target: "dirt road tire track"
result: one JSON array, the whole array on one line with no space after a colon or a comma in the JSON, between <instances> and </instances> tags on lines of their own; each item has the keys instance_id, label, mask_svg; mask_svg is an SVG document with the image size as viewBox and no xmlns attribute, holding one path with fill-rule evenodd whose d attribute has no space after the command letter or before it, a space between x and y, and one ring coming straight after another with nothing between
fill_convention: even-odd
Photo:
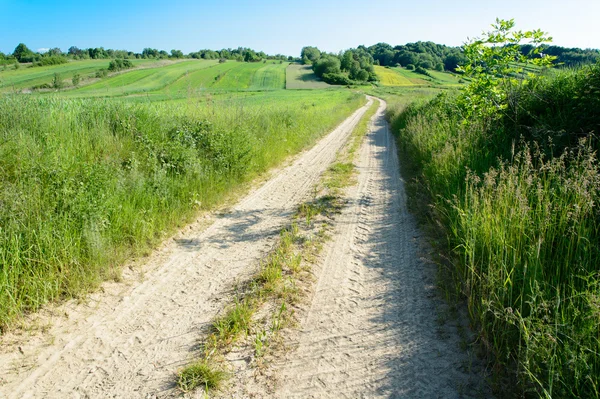
<instances>
[{"instance_id":1,"label":"dirt road tire track","mask_svg":"<svg viewBox=\"0 0 600 399\"><path fill-rule=\"evenodd\" d=\"M440 326L438 315L441 304L435 293L435 267L421 258L422 240L415 222L408 211L394 142L384 117L385 105L383 101L372 121L371 129L358 155L358 184L346 193L350 204L336 220L333 237L324 250L322 260L315 270L318 281L310 303L302 317L300 329L290 346L295 348L275 363L276 389L274 397L281 398L442 398L479 397L481 377L469 373L469 357L459 346L459 337L451 326Z\"/></svg>"},{"instance_id":2,"label":"dirt road tire track","mask_svg":"<svg viewBox=\"0 0 600 399\"><path fill-rule=\"evenodd\" d=\"M355 126L370 104L366 104L311 149L299 156L293 164L277 173L261 187L248 195L227 214L217 219L206 229L191 230L150 257L142 283L135 281L136 276L124 283L104 284L102 293L93 294L86 304L66 304L60 311L70 316L55 319L49 331L17 346L18 339L7 334L0 340L0 398L133 398L168 397L178 394L173 385L175 372L189 360L200 339L200 334L232 298L232 288L236 282L247 278L256 268L259 260L272 246L280 228L284 225L297 205L307 197L321 174L335 158L337 151L346 141Z\"/></svg>"}]
</instances>

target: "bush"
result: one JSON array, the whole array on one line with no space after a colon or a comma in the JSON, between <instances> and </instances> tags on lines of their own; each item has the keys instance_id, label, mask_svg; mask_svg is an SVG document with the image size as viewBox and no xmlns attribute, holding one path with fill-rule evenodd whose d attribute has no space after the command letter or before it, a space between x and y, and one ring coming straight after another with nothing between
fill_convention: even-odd
<instances>
[{"instance_id":1,"label":"bush","mask_svg":"<svg viewBox=\"0 0 600 399\"><path fill-rule=\"evenodd\" d=\"M409 65L406 65L406 69L409 70L414 71L415 69L415 65L411 64L407 64Z\"/></svg>"},{"instance_id":2,"label":"bush","mask_svg":"<svg viewBox=\"0 0 600 399\"><path fill-rule=\"evenodd\" d=\"M107 69L101 69L97 71L95 75L96 78L105 78L108 74L108 73Z\"/></svg>"},{"instance_id":3,"label":"bush","mask_svg":"<svg viewBox=\"0 0 600 399\"><path fill-rule=\"evenodd\" d=\"M72 82L73 86L77 87L80 83L81 79L81 77L79 73L76 73L72 78Z\"/></svg>"},{"instance_id":4,"label":"bush","mask_svg":"<svg viewBox=\"0 0 600 399\"><path fill-rule=\"evenodd\" d=\"M43 84L32 86L34 87L31 87L32 90L36 90L51 89L53 86L51 84L47 83L43 83Z\"/></svg>"},{"instance_id":5,"label":"bush","mask_svg":"<svg viewBox=\"0 0 600 399\"><path fill-rule=\"evenodd\" d=\"M342 73L327 73L322 75L322 80L326 82L327 83L335 85L350 85L354 83L349 77Z\"/></svg>"},{"instance_id":6,"label":"bush","mask_svg":"<svg viewBox=\"0 0 600 399\"><path fill-rule=\"evenodd\" d=\"M52 84L52 87L56 89L60 89L64 87L64 82L63 82L61 77L60 74L56 73L54 73Z\"/></svg>"},{"instance_id":7,"label":"bush","mask_svg":"<svg viewBox=\"0 0 600 399\"><path fill-rule=\"evenodd\" d=\"M108 70L112 72L115 72L123 70L132 68L133 64L130 60L126 59L116 59L112 61L109 64Z\"/></svg>"},{"instance_id":8,"label":"bush","mask_svg":"<svg viewBox=\"0 0 600 399\"><path fill-rule=\"evenodd\" d=\"M68 59L66 57L62 56L45 56L47 57L43 57L38 60L33 62L32 66L36 67L41 66L59 65L68 63Z\"/></svg>"},{"instance_id":9,"label":"bush","mask_svg":"<svg viewBox=\"0 0 600 399\"><path fill-rule=\"evenodd\" d=\"M414 71L417 73L430 77L432 77L430 73L424 68L420 66L418 66Z\"/></svg>"}]
</instances>

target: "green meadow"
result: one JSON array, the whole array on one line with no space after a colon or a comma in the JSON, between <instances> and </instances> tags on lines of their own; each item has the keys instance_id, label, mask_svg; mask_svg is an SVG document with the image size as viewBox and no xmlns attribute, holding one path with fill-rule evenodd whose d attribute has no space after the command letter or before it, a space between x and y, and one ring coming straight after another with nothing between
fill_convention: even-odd
<instances>
[{"instance_id":1,"label":"green meadow","mask_svg":"<svg viewBox=\"0 0 600 399\"><path fill-rule=\"evenodd\" d=\"M76 74L80 74L83 79L91 75L92 79L97 71L108 68L110 60L86 60L82 61L72 61L66 64L31 68L23 66L15 70L13 65L7 65L0 68L0 92L4 92L19 91L25 89L30 89L35 86L51 83L56 72L61 76L61 78L70 80ZM147 60L134 60L131 62L138 67L155 63L155 61Z\"/></svg>"}]
</instances>

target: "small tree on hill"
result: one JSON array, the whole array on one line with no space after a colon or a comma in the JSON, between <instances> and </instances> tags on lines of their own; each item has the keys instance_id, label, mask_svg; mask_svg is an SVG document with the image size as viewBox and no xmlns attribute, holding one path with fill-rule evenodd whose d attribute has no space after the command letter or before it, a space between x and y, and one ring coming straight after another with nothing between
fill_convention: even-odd
<instances>
[{"instance_id":1,"label":"small tree on hill","mask_svg":"<svg viewBox=\"0 0 600 399\"><path fill-rule=\"evenodd\" d=\"M483 38L477 38L472 40L464 46L464 54L466 58L466 63L457 69L473 79L471 83L462 89L462 94L459 100L466 119L476 114L483 117L495 118L500 116L503 110L507 108L507 96L511 86L520 84L537 76L529 72L524 75L524 64L531 64L542 66L550 66L556 57L543 55L541 45L553 40L540 30L526 31L513 31L515 24L514 19L508 20L496 19L496 23L492 25L493 30L484 34ZM527 41L532 45L528 55L524 55L521 51L521 41ZM519 75L521 79L514 78Z\"/></svg>"},{"instance_id":2,"label":"small tree on hill","mask_svg":"<svg viewBox=\"0 0 600 399\"><path fill-rule=\"evenodd\" d=\"M33 52L23 43L19 43L13 52L13 56L20 62L23 60L24 62L24 58L29 57L33 55Z\"/></svg>"},{"instance_id":3,"label":"small tree on hill","mask_svg":"<svg viewBox=\"0 0 600 399\"><path fill-rule=\"evenodd\" d=\"M80 83L81 78L80 74L77 73L73 75L72 80L73 86L77 87Z\"/></svg>"}]
</instances>

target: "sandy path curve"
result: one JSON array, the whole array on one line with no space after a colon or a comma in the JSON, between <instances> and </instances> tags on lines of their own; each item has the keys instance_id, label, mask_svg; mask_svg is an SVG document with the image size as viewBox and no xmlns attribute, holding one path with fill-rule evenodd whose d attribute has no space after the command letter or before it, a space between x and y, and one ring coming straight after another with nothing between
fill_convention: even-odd
<instances>
[{"instance_id":1,"label":"sandy path curve","mask_svg":"<svg viewBox=\"0 0 600 399\"><path fill-rule=\"evenodd\" d=\"M167 397L178 394L173 385L175 372L187 361L198 344L201 332L232 297L232 288L236 282L250 275L266 252L271 248L280 228L286 223L297 204L307 197L321 174L335 158L336 154L373 100L367 103L312 148L299 156L293 164L279 171L261 187L249 194L227 214L219 218L206 229L190 230L180 239L171 242L150 257L143 281L103 284L104 292L93 295L86 304L70 304L61 309L69 316L56 318L48 332L28 340L20 346L11 343L10 333L0 341L0 398L142 398Z\"/></svg>"},{"instance_id":2,"label":"sandy path curve","mask_svg":"<svg viewBox=\"0 0 600 399\"><path fill-rule=\"evenodd\" d=\"M293 340L293 349L275 364L276 385L275 398L453 398L477 396L479 388L472 382L478 378L468 373L468 355L460 349L456 331L441 335L438 313L441 304L435 294L435 267L421 259L420 235L415 222L408 211L394 142L384 118L386 104L382 101L358 155L358 184L347 192L350 204L337 219L332 240L325 247L322 260L315 270L318 281L308 308L301 321L300 331Z\"/></svg>"}]
</instances>

